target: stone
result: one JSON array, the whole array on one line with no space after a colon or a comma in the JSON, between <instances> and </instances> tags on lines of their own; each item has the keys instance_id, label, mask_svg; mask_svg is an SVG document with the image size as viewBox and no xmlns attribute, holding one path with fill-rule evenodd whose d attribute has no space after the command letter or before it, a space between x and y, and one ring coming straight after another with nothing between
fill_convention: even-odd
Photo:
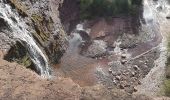
<instances>
[{"instance_id":1,"label":"stone","mask_svg":"<svg viewBox=\"0 0 170 100\"><path fill-rule=\"evenodd\" d=\"M126 60L121 60L121 64L125 65L124 64L128 61Z\"/></svg>"},{"instance_id":2,"label":"stone","mask_svg":"<svg viewBox=\"0 0 170 100\"><path fill-rule=\"evenodd\" d=\"M135 72L132 72L132 77L136 76L135 75Z\"/></svg>"},{"instance_id":3,"label":"stone","mask_svg":"<svg viewBox=\"0 0 170 100\"><path fill-rule=\"evenodd\" d=\"M90 46L88 47L87 52L86 50L84 54L90 57L94 57L104 55L106 52L107 45L106 42L105 42L101 40L94 40ZM102 59L101 56L100 58Z\"/></svg>"},{"instance_id":4,"label":"stone","mask_svg":"<svg viewBox=\"0 0 170 100\"><path fill-rule=\"evenodd\" d=\"M162 6L158 6L156 9L159 11L161 11L163 9Z\"/></svg>"},{"instance_id":5,"label":"stone","mask_svg":"<svg viewBox=\"0 0 170 100\"><path fill-rule=\"evenodd\" d=\"M99 57L100 60L104 58L100 57Z\"/></svg>"},{"instance_id":6,"label":"stone","mask_svg":"<svg viewBox=\"0 0 170 100\"><path fill-rule=\"evenodd\" d=\"M126 72L123 72L123 75L126 75Z\"/></svg>"},{"instance_id":7,"label":"stone","mask_svg":"<svg viewBox=\"0 0 170 100\"><path fill-rule=\"evenodd\" d=\"M117 74L119 76L122 74L121 71L118 71Z\"/></svg>"},{"instance_id":8,"label":"stone","mask_svg":"<svg viewBox=\"0 0 170 100\"><path fill-rule=\"evenodd\" d=\"M136 86L135 88L134 86L134 92L137 92L138 91Z\"/></svg>"},{"instance_id":9,"label":"stone","mask_svg":"<svg viewBox=\"0 0 170 100\"><path fill-rule=\"evenodd\" d=\"M133 66L134 70L139 70L139 67L136 65Z\"/></svg>"},{"instance_id":10,"label":"stone","mask_svg":"<svg viewBox=\"0 0 170 100\"><path fill-rule=\"evenodd\" d=\"M114 77L118 80L120 80L122 78L119 76Z\"/></svg>"},{"instance_id":11,"label":"stone","mask_svg":"<svg viewBox=\"0 0 170 100\"><path fill-rule=\"evenodd\" d=\"M113 80L113 83L116 84L117 84L117 82L114 78Z\"/></svg>"},{"instance_id":12,"label":"stone","mask_svg":"<svg viewBox=\"0 0 170 100\"><path fill-rule=\"evenodd\" d=\"M112 66L113 64L113 62L108 62L108 66Z\"/></svg>"},{"instance_id":13,"label":"stone","mask_svg":"<svg viewBox=\"0 0 170 100\"><path fill-rule=\"evenodd\" d=\"M141 81L139 79L138 84L141 85Z\"/></svg>"},{"instance_id":14,"label":"stone","mask_svg":"<svg viewBox=\"0 0 170 100\"><path fill-rule=\"evenodd\" d=\"M144 68L148 68L148 66L147 65L143 65Z\"/></svg>"},{"instance_id":15,"label":"stone","mask_svg":"<svg viewBox=\"0 0 170 100\"><path fill-rule=\"evenodd\" d=\"M116 72L112 72L112 76L116 76Z\"/></svg>"},{"instance_id":16,"label":"stone","mask_svg":"<svg viewBox=\"0 0 170 100\"><path fill-rule=\"evenodd\" d=\"M108 72L109 70L109 73L112 73L113 72L111 68L109 68Z\"/></svg>"},{"instance_id":17,"label":"stone","mask_svg":"<svg viewBox=\"0 0 170 100\"><path fill-rule=\"evenodd\" d=\"M124 59L128 56L126 54L122 54L121 57L122 58Z\"/></svg>"},{"instance_id":18,"label":"stone","mask_svg":"<svg viewBox=\"0 0 170 100\"><path fill-rule=\"evenodd\" d=\"M108 51L109 56L110 55L113 55L114 53L114 51Z\"/></svg>"},{"instance_id":19,"label":"stone","mask_svg":"<svg viewBox=\"0 0 170 100\"><path fill-rule=\"evenodd\" d=\"M168 19L170 19L170 13L165 17Z\"/></svg>"},{"instance_id":20,"label":"stone","mask_svg":"<svg viewBox=\"0 0 170 100\"><path fill-rule=\"evenodd\" d=\"M119 85L120 89L124 89L126 87L122 84Z\"/></svg>"}]
</instances>

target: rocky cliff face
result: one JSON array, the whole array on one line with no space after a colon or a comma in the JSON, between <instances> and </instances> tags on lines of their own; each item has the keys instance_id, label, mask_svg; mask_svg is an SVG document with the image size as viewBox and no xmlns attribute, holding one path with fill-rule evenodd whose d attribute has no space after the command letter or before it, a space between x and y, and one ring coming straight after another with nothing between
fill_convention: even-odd
<instances>
[{"instance_id":1,"label":"rocky cliff face","mask_svg":"<svg viewBox=\"0 0 170 100\"><path fill-rule=\"evenodd\" d=\"M28 26L29 26L27 30L29 30L32 34L34 38L39 46L50 60L48 60L52 63L58 63L60 58L64 52L66 48L66 39L67 37L65 31L64 31L59 18L59 13L58 9L61 4L62 4L63 0L18 0L9 0L5 3L11 4L12 8L17 10L21 17L21 19L22 17ZM31 62L26 52L21 54L22 50L24 50L24 45L21 43L16 43L15 46L13 46L5 58L8 60L11 60L18 61L26 66L30 66L31 64ZM17 56L21 56L19 60Z\"/></svg>"},{"instance_id":2,"label":"rocky cliff face","mask_svg":"<svg viewBox=\"0 0 170 100\"><path fill-rule=\"evenodd\" d=\"M81 0L64 0L64 1L60 7L59 8L60 18L66 32L69 33L74 27L75 29L76 24L79 22L80 18L80 12L79 1Z\"/></svg>"}]
</instances>

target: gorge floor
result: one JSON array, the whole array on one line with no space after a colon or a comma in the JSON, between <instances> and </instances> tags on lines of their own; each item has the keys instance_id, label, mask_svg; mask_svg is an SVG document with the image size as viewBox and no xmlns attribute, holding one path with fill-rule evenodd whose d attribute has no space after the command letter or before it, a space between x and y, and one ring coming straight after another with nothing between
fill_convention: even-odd
<instances>
[{"instance_id":1,"label":"gorge floor","mask_svg":"<svg viewBox=\"0 0 170 100\"><path fill-rule=\"evenodd\" d=\"M136 86L141 85L141 80L147 75L154 65L154 61L158 58L160 53L158 45L163 41L161 36L157 30L153 29L153 33L146 32L146 34L140 30L142 35L136 34L138 35L130 34L116 34L116 27L123 27L119 29L124 29L123 25L128 23L124 23L126 19L122 18L116 18L117 22L113 21L113 23L109 23L103 19L93 22L87 21L86 23L78 24L76 29L72 33L69 42L69 47L64 55L61 60L60 64L54 66L54 68L56 76L69 77L76 83L77 83L81 86L92 86L98 84L102 84L108 88L112 88L116 87L120 89L123 89L129 93L137 92ZM143 27L147 27L144 24ZM111 19L114 20L116 19Z\"/></svg>"},{"instance_id":2,"label":"gorge floor","mask_svg":"<svg viewBox=\"0 0 170 100\"><path fill-rule=\"evenodd\" d=\"M53 66L52 72L54 76L49 79L44 79L32 70L26 68L14 62L13 63L3 60L5 52L1 53L1 49L9 51L13 37L4 32L0 32L0 74L0 99L7 100L21 100L25 99L32 100L36 99L45 100L54 100L58 99L61 100L65 99L74 100L90 100L94 99L99 100L146 100L146 96L141 96L142 93L146 95L151 94L152 98L155 96L160 89L163 81L165 68L166 56L166 36L169 32L170 21L161 19L166 19L164 11L166 12L166 6L162 4L164 0L144 0L144 3L142 7L141 16L136 16L135 19L130 16L123 16L106 19L102 18L97 18L94 20L87 20L80 23L77 26L70 34L69 39L69 46L59 64ZM44 64L44 62L42 58L45 53L47 53L44 57L49 56L49 61L59 59L62 54L61 52L57 53L59 49L63 52L66 48L64 41L67 40L65 33L59 20L58 6L62 5L66 6L67 10L69 11L68 15L63 14L69 21L70 13L72 13L71 7L61 3L64 0L48 0L44 1L20 0L10 0L13 5L17 7L24 2L24 5L28 6L29 10L18 8L22 10L32 18L32 11L35 11L35 15L39 12L46 13L48 16L41 15L35 16L34 21L38 18L41 22L29 22L27 18L22 21L27 23L27 25L36 27L38 23L39 30L43 32L46 28L50 36L52 41L46 41L45 45L40 46L45 43L38 43L39 39L35 41L39 48L31 48L25 47L28 49L32 49L31 54L35 54L34 49L38 50L39 49L43 50L43 48L48 49L46 52L40 52L40 55L35 55L41 63ZM12 28L16 33L21 29L25 27L25 23L18 28ZM69 6L75 0L66 0ZM2 27L5 22L4 18L0 15L3 18L0 20ZM8 3L1 0L1 5ZM136 20L136 19L140 18L139 22L137 25ZM20 38L24 38L21 35L22 31L20 31ZM9 20L16 21L10 17L9 17ZM51 19L57 23L51 23ZM28 44L31 44L31 41L27 40ZM59 30L60 35L58 32L51 30ZM11 16L10 11L6 12ZM12 8L11 12L17 8ZM164 16L159 16L160 12ZM47 18L47 22L42 19ZM21 52L26 51L21 48ZM48 55L49 52L54 52L51 54ZM54 28L50 26L54 24ZM57 47L61 45L61 49ZM4 11L8 10L10 7L8 9L4 9ZM17 24L12 26L16 27ZM52 35L51 32L53 33L56 35ZM63 13L59 11L61 15ZM20 20L20 15L18 15L18 16ZM138 98L137 95L141 95ZM47 25L50 23L49 27ZM38 62L37 60L34 64ZM44 67L40 65L39 67ZM148 100L153 100L149 98ZM10 31L11 35L13 35Z\"/></svg>"}]
</instances>

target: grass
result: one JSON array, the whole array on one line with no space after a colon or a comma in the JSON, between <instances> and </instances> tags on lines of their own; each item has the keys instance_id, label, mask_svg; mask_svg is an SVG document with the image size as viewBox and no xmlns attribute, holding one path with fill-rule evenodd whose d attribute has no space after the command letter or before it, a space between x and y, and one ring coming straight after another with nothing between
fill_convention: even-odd
<instances>
[{"instance_id":1,"label":"grass","mask_svg":"<svg viewBox=\"0 0 170 100\"><path fill-rule=\"evenodd\" d=\"M19 14L23 16L28 16L27 13L27 7L23 4L20 2L17 1L19 0L9 0L10 3L11 1L12 6L16 8L17 9Z\"/></svg>"},{"instance_id":2,"label":"grass","mask_svg":"<svg viewBox=\"0 0 170 100\"><path fill-rule=\"evenodd\" d=\"M137 10L142 3L141 0L80 0L80 13L81 11L80 15L81 19L90 19L98 17L104 17L113 16L122 15L126 15L126 16L130 14L131 15L132 13L132 15L137 13L139 11Z\"/></svg>"}]
</instances>

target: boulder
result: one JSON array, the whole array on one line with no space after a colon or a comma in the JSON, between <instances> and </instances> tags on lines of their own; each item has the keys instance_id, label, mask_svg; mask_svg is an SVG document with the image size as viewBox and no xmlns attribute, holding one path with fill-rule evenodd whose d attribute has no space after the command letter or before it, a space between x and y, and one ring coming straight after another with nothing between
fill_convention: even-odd
<instances>
[{"instance_id":1,"label":"boulder","mask_svg":"<svg viewBox=\"0 0 170 100\"><path fill-rule=\"evenodd\" d=\"M139 67L136 65L135 65L132 67L136 70L139 70Z\"/></svg>"},{"instance_id":2,"label":"boulder","mask_svg":"<svg viewBox=\"0 0 170 100\"><path fill-rule=\"evenodd\" d=\"M107 45L106 42L105 42L101 40L94 40L92 44L89 46L87 52L86 50L86 55L90 57L98 57L104 55L106 52Z\"/></svg>"},{"instance_id":3,"label":"boulder","mask_svg":"<svg viewBox=\"0 0 170 100\"><path fill-rule=\"evenodd\" d=\"M7 60L11 62L16 62L23 65L27 67L31 67L32 63L32 62L28 54L27 49L27 47L26 49L23 43L22 45L22 42L17 41L15 45L13 45L6 55L4 57L5 60Z\"/></svg>"},{"instance_id":4,"label":"boulder","mask_svg":"<svg viewBox=\"0 0 170 100\"><path fill-rule=\"evenodd\" d=\"M168 19L170 19L170 13L165 17Z\"/></svg>"}]
</instances>

